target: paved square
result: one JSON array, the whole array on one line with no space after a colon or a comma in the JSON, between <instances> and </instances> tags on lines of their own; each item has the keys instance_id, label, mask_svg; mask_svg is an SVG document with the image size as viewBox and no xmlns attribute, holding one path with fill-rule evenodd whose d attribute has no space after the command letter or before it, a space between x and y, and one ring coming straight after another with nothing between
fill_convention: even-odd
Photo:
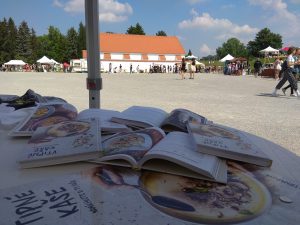
<instances>
[{"instance_id":1,"label":"paved square","mask_svg":"<svg viewBox=\"0 0 300 225\"><path fill-rule=\"evenodd\" d=\"M123 110L132 105L138 105L158 107L168 111L178 108L186 108L200 114L217 123L240 129L272 141L295 153L300 157L300 100L295 97L283 96L282 92L280 97L271 97L271 93L277 83L274 79L264 78L255 78L251 76L226 76L219 74L207 74L201 73L196 75L194 80L187 79L181 80L179 74L102 74L103 82L103 89L101 93L101 107L106 109ZM60 97L77 107L79 111L88 108L88 92L86 88L86 74L72 73L28 73L0 72L0 94L11 94L22 95L29 88L42 95Z\"/></svg>"}]
</instances>

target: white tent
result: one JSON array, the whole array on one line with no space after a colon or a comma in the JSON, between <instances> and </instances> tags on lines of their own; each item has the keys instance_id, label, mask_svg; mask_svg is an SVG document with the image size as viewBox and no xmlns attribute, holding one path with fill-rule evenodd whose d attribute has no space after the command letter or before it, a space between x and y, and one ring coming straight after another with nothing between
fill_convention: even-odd
<instances>
[{"instance_id":1,"label":"white tent","mask_svg":"<svg viewBox=\"0 0 300 225\"><path fill-rule=\"evenodd\" d=\"M189 55L184 58L189 59L196 59L199 58L193 55Z\"/></svg>"},{"instance_id":2,"label":"white tent","mask_svg":"<svg viewBox=\"0 0 300 225\"><path fill-rule=\"evenodd\" d=\"M8 62L3 64L6 65L15 65L22 66L26 64L24 61L20 60L11 60Z\"/></svg>"},{"instance_id":3,"label":"white tent","mask_svg":"<svg viewBox=\"0 0 300 225\"><path fill-rule=\"evenodd\" d=\"M61 64L59 63L53 59L50 59L51 63L52 64Z\"/></svg>"},{"instance_id":4,"label":"white tent","mask_svg":"<svg viewBox=\"0 0 300 225\"><path fill-rule=\"evenodd\" d=\"M53 64L53 63L48 57L44 56L40 59L36 61L39 63L44 64Z\"/></svg>"},{"instance_id":5,"label":"white tent","mask_svg":"<svg viewBox=\"0 0 300 225\"><path fill-rule=\"evenodd\" d=\"M279 52L279 50L275 49L270 46L268 46L268 47L262 50L259 51L262 53L271 53L278 54Z\"/></svg>"},{"instance_id":6,"label":"white tent","mask_svg":"<svg viewBox=\"0 0 300 225\"><path fill-rule=\"evenodd\" d=\"M228 53L225 57L218 61L222 62L226 62L225 61L234 59L235 58L231 55L229 54Z\"/></svg>"}]
</instances>

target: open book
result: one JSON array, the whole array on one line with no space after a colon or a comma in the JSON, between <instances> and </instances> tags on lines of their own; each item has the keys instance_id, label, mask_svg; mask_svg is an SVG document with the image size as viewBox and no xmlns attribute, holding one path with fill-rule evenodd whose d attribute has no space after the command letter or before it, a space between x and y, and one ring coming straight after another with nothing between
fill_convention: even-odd
<instances>
[{"instance_id":1,"label":"open book","mask_svg":"<svg viewBox=\"0 0 300 225\"><path fill-rule=\"evenodd\" d=\"M255 143L251 142L247 136L240 131L230 128L219 125L213 124L209 124L203 125L192 123L188 123L188 128L189 132L193 139L198 151L202 153L209 154L224 158L253 164L261 166L271 166L272 160L266 155L263 152Z\"/></svg>"},{"instance_id":2,"label":"open book","mask_svg":"<svg viewBox=\"0 0 300 225\"><path fill-rule=\"evenodd\" d=\"M118 134L106 139L102 143L102 156L96 159L90 160L93 162L131 167L137 169L143 169L162 172L196 178L210 180L223 183L227 183L227 166L225 161L214 156L203 154L196 151L188 134L181 132L171 132L167 135L159 128L152 127L146 129L130 132Z\"/></svg>"},{"instance_id":3,"label":"open book","mask_svg":"<svg viewBox=\"0 0 300 225\"><path fill-rule=\"evenodd\" d=\"M186 109L174 109L172 112L168 113L161 109L152 107L132 106L125 110L117 117L112 117L111 121L122 124L124 124L135 129L141 129L149 127L158 127L162 128L165 132L176 131L180 131L187 132L186 123L190 121L196 122L201 124L205 124L209 121L206 118L191 111Z\"/></svg>"},{"instance_id":4,"label":"open book","mask_svg":"<svg viewBox=\"0 0 300 225\"><path fill-rule=\"evenodd\" d=\"M19 162L21 168L27 168L45 166L86 160L99 157L101 146L101 137L98 132L98 121L95 119L91 119L87 120L77 120L65 121L46 127L39 127L33 134L21 155Z\"/></svg>"},{"instance_id":5,"label":"open book","mask_svg":"<svg viewBox=\"0 0 300 225\"><path fill-rule=\"evenodd\" d=\"M44 127L52 125L60 122L78 119L82 119L97 118L100 122L102 134L112 134L125 131L130 131L130 129L124 125L110 122L111 116L116 116L120 114L120 112L112 110L98 109L88 109L78 113L76 109L73 105L66 103L54 103L52 104L42 104L38 105L31 115L30 115L22 122L18 125L10 132L10 136L31 136L35 130L39 127Z\"/></svg>"}]
</instances>

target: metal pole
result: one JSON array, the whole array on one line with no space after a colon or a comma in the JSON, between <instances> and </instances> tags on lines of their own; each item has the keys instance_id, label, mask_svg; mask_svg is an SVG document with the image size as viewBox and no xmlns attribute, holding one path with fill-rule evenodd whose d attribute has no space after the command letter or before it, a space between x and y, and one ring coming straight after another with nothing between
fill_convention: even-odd
<instances>
[{"instance_id":1,"label":"metal pole","mask_svg":"<svg viewBox=\"0 0 300 225\"><path fill-rule=\"evenodd\" d=\"M85 0L85 11L86 29L87 51L88 74L87 81L87 88L89 91L89 108L100 108L100 91L102 88L102 81L100 71L100 62L99 39L99 23L98 0Z\"/></svg>"}]
</instances>

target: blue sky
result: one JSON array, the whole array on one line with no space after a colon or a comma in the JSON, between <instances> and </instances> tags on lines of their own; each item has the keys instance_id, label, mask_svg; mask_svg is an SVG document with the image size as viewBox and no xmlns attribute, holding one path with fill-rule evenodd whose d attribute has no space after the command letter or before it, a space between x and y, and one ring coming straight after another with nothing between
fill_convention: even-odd
<instances>
[{"instance_id":1,"label":"blue sky","mask_svg":"<svg viewBox=\"0 0 300 225\"><path fill-rule=\"evenodd\" d=\"M245 44L254 39L257 32L266 27L275 33L279 33L283 38L284 46L294 45L300 47L300 0L99 0L99 11L100 31L105 32L109 31L117 33L125 33L127 29L130 25L135 25L138 21L142 26L146 34L153 35L159 30L163 30L170 36L177 36L187 52L190 48L194 55L201 57L210 54L215 54L215 50L219 47L231 37L236 37ZM77 29L81 20L84 24L84 0L43 0L39 1L35 0L2 0L0 10L1 19L12 17L18 26L23 19L27 22L30 27L34 28L38 35L46 34L49 26L52 25L60 29L64 35L71 26Z\"/></svg>"}]
</instances>

